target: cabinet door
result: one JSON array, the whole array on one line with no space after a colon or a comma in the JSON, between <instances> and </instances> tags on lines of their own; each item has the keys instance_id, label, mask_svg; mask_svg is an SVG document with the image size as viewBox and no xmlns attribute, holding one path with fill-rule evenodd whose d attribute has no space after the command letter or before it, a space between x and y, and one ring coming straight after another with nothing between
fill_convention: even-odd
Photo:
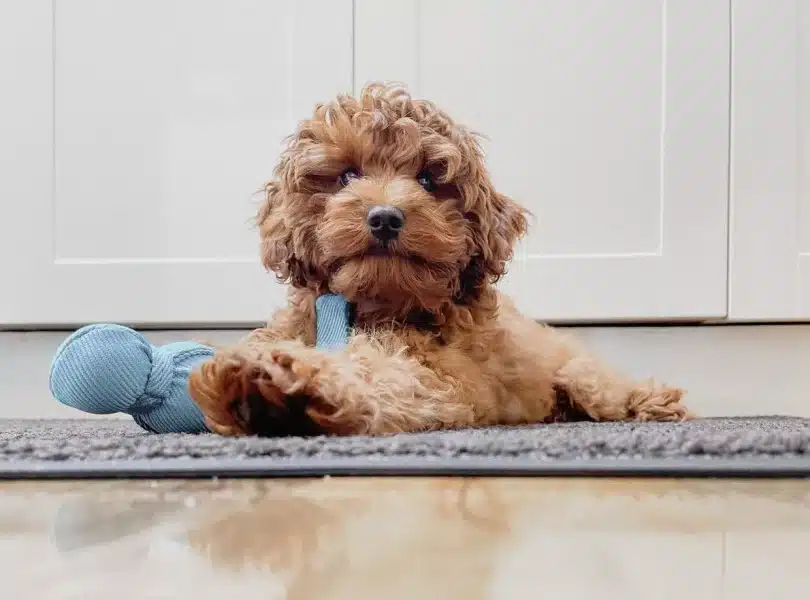
<instances>
[{"instance_id":1,"label":"cabinet door","mask_svg":"<svg viewBox=\"0 0 810 600\"><path fill-rule=\"evenodd\" d=\"M807 320L810 316L810 5L804 0L781 0L770 2L755 0L736 0L733 4L732 138L729 319L741 321Z\"/></svg>"},{"instance_id":2,"label":"cabinet door","mask_svg":"<svg viewBox=\"0 0 810 600\"><path fill-rule=\"evenodd\" d=\"M16 244L0 261L14 274L15 294L0 299L0 322L74 324L101 320L141 324L259 322L283 299L283 288L259 266L258 235L251 223L261 196L257 195L278 160L282 139L293 131L299 119L311 113L316 102L352 88L352 1L344 0L73 0L54 3L54 120L52 164L42 165L41 182L53 181L43 191L41 183L25 204L0 206L0 221L15 216Z\"/></svg>"},{"instance_id":3,"label":"cabinet door","mask_svg":"<svg viewBox=\"0 0 810 600\"><path fill-rule=\"evenodd\" d=\"M488 162L499 189L527 205L537 216L532 231L520 248L503 287L529 315L550 320L699 319L726 315L729 80L729 0L536 0L532 2L500 2L496 0L402 0L393 16L388 5L374 0L355 0L356 85L372 79L403 80L417 95L435 100L458 120L487 135Z\"/></svg>"}]
</instances>

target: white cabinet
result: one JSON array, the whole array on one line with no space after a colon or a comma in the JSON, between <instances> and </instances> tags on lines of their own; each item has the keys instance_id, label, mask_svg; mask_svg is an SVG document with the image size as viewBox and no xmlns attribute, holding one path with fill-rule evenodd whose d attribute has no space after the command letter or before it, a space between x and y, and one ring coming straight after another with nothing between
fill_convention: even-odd
<instances>
[{"instance_id":1,"label":"white cabinet","mask_svg":"<svg viewBox=\"0 0 810 600\"><path fill-rule=\"evenodd\" d=\"M732 13L733 27L731 205L729 292L729 319L739 321L810 320L810 4L805 0L734 0Z\"/></svg>"},{"instance_id":2,"label":"white cabinet","mask_svg":"<svg viewBox=\"0 0 810 600\"><path fill-rule=\"evenodd\" d=\"M0 325L75 324L104 320L141 324L229 324L258 322L283 301L282 288L259 266L257 234L251 225L262 183L270 177L283 139L316 103L375 79L402 80L419 96L433 99L458 119L488 136L485 146L497 186L532 209L537 218L502 285L531 316L558 321L599 321L704 319L765 320L810 319L810 5L804 0L544 0L504 2L493 0L202 0L6 0L0 3L0 82Z\"/></svg>"},{"instance_id":3,"label":"white cabinet","mask_svg":"<svg viewBox=\"0 0 810 600\"><path fill-rule=\"evenodd\" d=\"M535 317L558 320L668 319L722 317L726 315L729 81L729 0L540 0L516 2L489 0L401 0L394 16L389 3L376 0L355 1L355 86L377 78L405 80L417 95L434 100L461 121L488 136L487 156L497 186L532 209L538 218L503 284L522 308Z\"/></svg>"},{"instance_id":4,"label":"white cabinet","mask_svg":"<svg viewBox=\"0 0 810 600\"><path fill-rule=\"evenodd\" d=\"M4 290L0 300L0 324L71 324L105 320L133 323L226 323L262 321L283 299L282 288L259 267L257 233L252 226L259 190L277 162L282 139L293 131L298 120L310 114L316 102L352 88L352 0L72 0L52 3L39 0L22 0L0 3L0 68L13 76L0 97L0 155L3 159L1 221L5 235L0 243Z\"/></svg>"}]
</instances>

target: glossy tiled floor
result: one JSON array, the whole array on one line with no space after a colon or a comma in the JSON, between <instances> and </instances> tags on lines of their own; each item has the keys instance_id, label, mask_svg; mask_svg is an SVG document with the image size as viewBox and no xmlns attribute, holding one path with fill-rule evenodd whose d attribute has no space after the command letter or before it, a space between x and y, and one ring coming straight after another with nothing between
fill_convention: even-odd
<instances>
[{"instance_id":1,"label":"glossy tiled floor","mask_svg":"<svg viewBox=\"0 0 810 600\"><path fill-rule=\"evenodd\" d=\"M810 481L511 479L326 479L318 480L232 481L0 482L0 562L3 597L26 599L128 600L137 598L341 600L464 600L517 598L654 600L661 599L802 599L810 596Z\"/></svg>"}]
</instances>

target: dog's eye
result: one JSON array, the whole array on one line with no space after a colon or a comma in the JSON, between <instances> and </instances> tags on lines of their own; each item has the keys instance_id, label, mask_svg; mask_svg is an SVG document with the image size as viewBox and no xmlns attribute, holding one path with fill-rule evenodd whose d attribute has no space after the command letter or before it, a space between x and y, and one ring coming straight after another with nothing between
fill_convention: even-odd
<instances>
[{"instance_id":1,"label":"dog's eye","mask_svg":"<svg viewBox=\"0 0 810 600\"><path fill-rule=\"evenodd\" d=\"M343 187L347 186L352 180L360 178L361 176L360 172L356 169L352 167L348 168L339 176L339 181Z\"/></svg>"},{"instance_id":2,"label":"dog's eye","mask_svg":"<svg viewBox=\"0 0 810 600\"><path fill-rule=\"evenodd\" d=\"M417 181L426 191L431 192L435 191L437 186L433 180L432 174L428 170L424 169L417 174Z\"/></svg>"}]
</instances>

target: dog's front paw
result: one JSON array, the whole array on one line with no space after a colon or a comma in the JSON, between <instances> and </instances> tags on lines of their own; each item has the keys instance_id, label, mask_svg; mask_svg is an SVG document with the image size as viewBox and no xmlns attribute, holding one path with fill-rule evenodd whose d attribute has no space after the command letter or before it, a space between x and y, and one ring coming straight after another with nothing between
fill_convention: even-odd
<instances>
[{"instance_id":1,"label":"dog's front paw","mask_svg":"<svg viewBox=\"0 0 810 600\"><path fill-rule=\"evenodd\" d=\"M311 383L318 370L286 352L274 350L264 351L253 348L241 346L219 352L193 372L189 379L189 389L192 397L200 407L210 428L221 435L257 435L269 437L296 436L309 436L324 433L324 429L309 415L313 401Z\"/></svg>"}]
</instances>

